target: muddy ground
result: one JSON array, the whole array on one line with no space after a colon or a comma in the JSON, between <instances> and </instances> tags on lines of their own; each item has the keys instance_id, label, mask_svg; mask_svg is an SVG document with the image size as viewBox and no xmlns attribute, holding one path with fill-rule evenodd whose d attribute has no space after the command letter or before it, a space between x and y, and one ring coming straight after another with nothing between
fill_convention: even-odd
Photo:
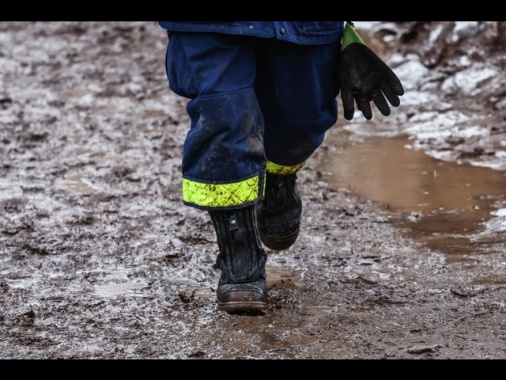
<instances>
[{"instance_id":1,"label":"muddy ground","mask_svg":"<svg viewBox=\"0 0 506 380\"><path fill-rule=\"evenodd\" d=\"M220 272L213 265L218 250L208 214L181 205L181 148L188 125L184 101L168 91L164 68L166 34L153 22L2 22L0 28L0 359L486 359L506 359L506 292L504 243L491 248L487 254L452 256L425 248L399 226L396 213L345 188L331 189L317 168L326 144L299 174L304 205L301 238L286 252L268 251L269 308L264 316L236 316L217 311L214 292ZM380 52L395 45L395 53L409 60L415 54L433 74L415 89L449 101L459 98L458 92L442 86L443 79L460 74L467 61L451 59L467 51L471 63L482 64L486 61L503 71L502 23L493 23L457 40L443 37L452 23L420 23L408 22L376 30L368 37ZM492 156L505 140L502 75L489 80L464 104L483 116L491 132L486 139L418 139L420 145L451 152L460 159ZM408 126L419 111L449 112L439 101L417 105L401 102L391 119ZM428 49L429 29L442 28L442 33L430 42L439 49ZM334 128L342 128L346 123L341 120Z\"/></svg>"}]
</instances>

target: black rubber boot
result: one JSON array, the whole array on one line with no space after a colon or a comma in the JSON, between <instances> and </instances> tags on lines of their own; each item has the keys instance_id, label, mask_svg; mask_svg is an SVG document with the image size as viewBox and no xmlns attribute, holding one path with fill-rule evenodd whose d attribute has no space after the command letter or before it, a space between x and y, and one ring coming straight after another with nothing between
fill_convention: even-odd
<instances>
[{"instance_id":1,"label":"black rubber boot","mask_svg":"<svg viewBox=\"0 0 506 380\"><path fill-rule=\"evenodd\" d=\"M266 187L264 200L257 205L257 216L260 238L264 245L273 250L283 250L287 249L295 243L299 234L301 214L302 212L302 203L296 182L296 174L282 175L275 175L267 173L266 178Z\"/></svg>"},{"instance_id":2,"label":"black rubber boot","mask_svg":"<svg viewBox=\"0 0 506 380\"><path fill-rule=\"evenodd\" d=\"M267 256L262 246L258 236L254 206L250 206L241 209L221 211L209 211L215 229L220 253L217 259L217 264L221 270L221 274L217 290L218 309L233 314L259 314L267 307L267 288L265 267Z\"/></svg>"}]
</instances>

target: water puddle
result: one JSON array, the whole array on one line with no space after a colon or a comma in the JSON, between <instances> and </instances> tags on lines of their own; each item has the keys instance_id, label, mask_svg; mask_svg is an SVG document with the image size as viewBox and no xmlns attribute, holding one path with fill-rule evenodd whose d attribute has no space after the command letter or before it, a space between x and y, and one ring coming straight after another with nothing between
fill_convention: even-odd
<instances>
[{"instance_id":1,"label":"water puddle","mask_svg":"<svg viewBox=\"0 0 506 380\"><path fill-rule=\"evenodd\" d=\"M144 288L147 284L142 284L131 282L124 283L112 283L95 287L94 294L99 297L103 297L108 298L116 296L132 296L143 297L142 292L139 291Z\"/></svg>"},{"instance_id":2,"label":"water puddle","mask_svg":"<svg viewBox=\"0 0 506 380\"><path fill-rule=\"evenodd\" d=\"M279 267L266 265L267 277L267 284L269 288L282 289L291 289L300 287L302 281L300 272L292 268L286 267Z\"/></svg>"},{"instance_id":3,"label":"water puddle","mask_svg":"<svg viewBox=\"0 0 506 380\"><path fill-rule=\"evenodd\" d=\"M399 224L410 228L415 239L421 241L430 248L450 255L455 254L485 253L490 251L497 242L504 247L506 236L506 173L486 168L437 160L421 150L412 149L406 137L361 137L355 141L343 133L328 138L334 140L325 142L330 146L341 146L345 148L335 151L329 150L325 155L322 166L318 168L323 174L325 180L334 188L348 188L366 198L383 204L392 211L399 213Z\"/></svg>"},{"instance_id":4,"label":"water puddle","mask_svg":"<svg viewBox=\"0 0 506 380\"><path fill-rule=\"evenodd\" d=\"M283 267L268 265L266 265L267 279L267 285L269 289L292 289L299 288L302 281L300 272L290 267ZM211 300L215 300L216 296L215 291L208 287L204 287L197 284L188 283L184 285L182 292L186 295Z\"/></svg>"},{"instance_id":5,"label":"water puddle","mask_svg":"<svg viewBox=\"0 0 506 380\"><path fill-rule=\"evenodd\" d=\"M144 282L134 281L128 280L126 270L117 270L105 274L108 283L101 285L96 285L94 288L94 294L99 297L108 298L118 296L122 296L143 297L142 289L148 285Z\"/></svg>"}]
</instances>

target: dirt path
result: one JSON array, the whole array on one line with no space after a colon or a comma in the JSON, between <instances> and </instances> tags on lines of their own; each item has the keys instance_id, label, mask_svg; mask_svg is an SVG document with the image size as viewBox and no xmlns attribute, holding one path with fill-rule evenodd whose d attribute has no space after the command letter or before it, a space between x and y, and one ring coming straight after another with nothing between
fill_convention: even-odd
<instances>
[{"instance_id":1,"label":"dirt path","mask_svg":"<svg viewBox=\"0 0 506 380\"><path fill-rule=\"evenodd\" d=\"M0 294L0 359L211 359L234 358L281 359L506 359L505 253L451 260L441 254L422 249L395 226L395 217L384 208L343 189L331 190L316 169L321 155L317 154L299 176L304 204L303 227L299 240L288 252L269 252L268 278L271 289L267 315L257 317L233 316L216 311L214 290L219 274L213 265L217 253L214 234L207 215L181 205L180 166L182 144L188 123L183 102L168 91L164 69L165 34L155 23L116 22L112 23L0 23L0 40L5 48L0 56Z\"/></svg>"}]
</instances>

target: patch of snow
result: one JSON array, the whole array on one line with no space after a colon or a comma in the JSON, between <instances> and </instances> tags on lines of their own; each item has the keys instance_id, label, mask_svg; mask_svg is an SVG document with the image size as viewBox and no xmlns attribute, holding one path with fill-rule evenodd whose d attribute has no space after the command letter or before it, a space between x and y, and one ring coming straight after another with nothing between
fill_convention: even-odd
<instances>
[{"instance_id":1,"label":"patch of snow","mask_svg":"<svg viewBox=\"0 0 506 380\"><path fill-rule=\"evenodd\" d=\"M487 67L482 68L470 68L456 73L455 76L451 77L444 81L440 89L446 93L455 93L453 92L461 91L469 95L475 95L475 91L480 83L488 79L501 75L498 70Z\"/></svg>"},{"instance_id":2,"label":"patch of snow","mask_svg":"<svg viewBox=\"0 0 506 380\"><path fill-rule=\"evenodd\" d=\"M394 71L395 73L401 81L406 91L415 90L423 79L429 75L430 73L429 69L422 64L417 56L409 55L407 60L402 64L395 67Z\"/></svg>"}]
</instances>

